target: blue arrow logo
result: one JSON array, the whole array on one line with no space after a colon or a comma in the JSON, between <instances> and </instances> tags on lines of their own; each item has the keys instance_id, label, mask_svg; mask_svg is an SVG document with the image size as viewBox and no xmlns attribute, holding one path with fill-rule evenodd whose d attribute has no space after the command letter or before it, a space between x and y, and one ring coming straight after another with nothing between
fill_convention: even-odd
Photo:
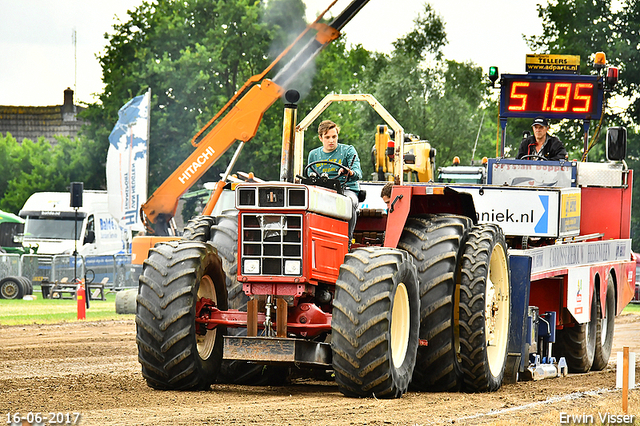
<instances>
[{"instance_id":1,"label":"blue arrow logo","mask_svg":"<svg viewBox=\"0 0 640 426\"><path fill-rule=\"evenodd\" d=\"M533 230L537 233L548 233L548 218L549 196L547 195L538 195L544 209L544 212Z\"/></svg>"}]
</instances>

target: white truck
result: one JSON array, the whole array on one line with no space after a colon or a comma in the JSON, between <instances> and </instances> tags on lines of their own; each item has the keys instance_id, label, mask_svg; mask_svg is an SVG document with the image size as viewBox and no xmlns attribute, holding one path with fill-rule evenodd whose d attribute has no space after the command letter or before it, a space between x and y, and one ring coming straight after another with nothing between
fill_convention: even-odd
<instances>
[{"instance_id":1,"label":"white truck","mask_svg":"<svg viewBox=\"0 0 640 426\"><path fill-rule=\"evenodd\" d=\"M131 232L119 226L118 221L108 212L108 197L106 191L92 190L84 190L83 195L83 206L76 210L70 206L70 192L42 192L32 194L26 202L19 214L25 221L23 245L37 247L37 253L50 255L61 254L72 254L77 247L78 255L111 255L121 253L130 253Z\"/></svg>"}]
</instances>

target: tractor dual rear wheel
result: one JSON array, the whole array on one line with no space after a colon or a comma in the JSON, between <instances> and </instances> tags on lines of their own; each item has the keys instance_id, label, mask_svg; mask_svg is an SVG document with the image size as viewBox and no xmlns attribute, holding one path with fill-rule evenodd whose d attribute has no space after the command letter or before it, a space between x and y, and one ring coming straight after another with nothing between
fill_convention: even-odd
<instances>
[{"instance_id":1,"label":"tractor dual rear wheel","mask_svg":"<svg viewBox=\"0 0 640 426\"><path fill-rule=\"evenodd\" d=\"M142 373L150 387L163 390L191 390L206 389L216 380L222 359L224 327L219 326L212 330L201 329L196 323L196 304L202 297L212 300L220 310L227 310L227 296L224 273L220 259L214 247L203 242L173 241L156 245L145 262L137 299L136 325L137 331L138 359L142 366Z\"/></svg>"},{"instance_id":2,"label":"tractor dual rear wheel","mask_svg":"<svg viewBox=\"0 0 640 426\"><path fill-rule=\"evenodd\" d=\"M508 347L510 312L510 276L505 238L500 227L490 224L482 224L472 228L465 243L462 259L459 298L459 330L460 358L464 381L464 390L473 392L494 391L500 387L504 376Z\"/></svg>"},{"instance_id":3,"label":"tractor dual rear wheel","mask_svg":"<svg viewBox=\"0 0 640 426\"><path fill-rule=\"evenodd\" d=\"M416 365L411 386L419 390L439 392L460 390L462 382L462 375L457 353L458 348L455 326L455 313L456 309L454 297L459 269L459 261L461 254L461 249L472 222L468 217L449 215L427 215L407 219L398 247L406 251L413 257L418 272L420 304L420 338L427 341L429 345L418 348Z\"/></svg>"},{"instance_id":4,"label":"tractor dual rear wheel","mask_svg":"<svg viewBox=\"0 0 640 426\"><path fill-rule=\"evenodd\" d=\"M415 267L406 253L400 250L377 247L370 247L356 250L346 256L337 281L332 317L332 335L333 367L339 390L346 396L359 397L398 398L406 392L413 373L418 343L419 315L418 287Z\"/></svg>"}]
</instances>

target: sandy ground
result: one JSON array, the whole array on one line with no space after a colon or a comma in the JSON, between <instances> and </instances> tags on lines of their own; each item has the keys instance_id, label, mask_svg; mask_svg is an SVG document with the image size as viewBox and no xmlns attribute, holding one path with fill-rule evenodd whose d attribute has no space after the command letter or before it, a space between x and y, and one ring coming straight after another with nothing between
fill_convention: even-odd
<instances>
[{"instance_id":1,"label":"sandy ground","mask_svg":"<svg viewBox=\"0 0 640 426\"><path fill-rule=\"evenodd\" d=\"M148 387L141 374L136 354L135 325L133 320L45 325L0 327L0 424L7 424L7 413L55 413L80 413L80 425L258 425L289 424L340 425L477 425L481 424L510 425L521 423L535 425L581 424L577 421L562 423L569 416L593 416L593 424L602 424L598 415L621 415L622 392L615 389L615 352L627 345L640 356L640 315L627 314L617 318L612 358L606 371L535 382L524 382L504 386L493 394L440 393L409 393L399 400L351 399L342 396L333 382L299 380L286 387L256 387L215 385L207 392L183 392L155 391ZM629 392L629 414L635 416L635 424L640 425L640 390ZM640 378L640 363L636 368L636 378Z\"/></svg>"}]
</instances>

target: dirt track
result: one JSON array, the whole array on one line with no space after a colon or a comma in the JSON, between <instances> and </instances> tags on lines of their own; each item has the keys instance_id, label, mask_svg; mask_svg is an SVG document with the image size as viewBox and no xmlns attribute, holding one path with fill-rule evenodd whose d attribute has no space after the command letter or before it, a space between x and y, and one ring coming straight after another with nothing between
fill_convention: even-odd
<instances>
[{"instance_id":1,"label":"dirt track","mask_svg":"<svg viewBox=\"0 0 640 426\"><path fill-rule=\"evenodd\" d=\"M477 424L510 425L520 423L536 425L559 425L561 411L570 415L592 414L599 425L598 413L621 414L621 391L615 389L615 352L626 346L640 354L640 315L628 314L617 318L612 358L606 371L537 382L523 382L513 385L506 385L494 394L433 393L408 393L400 400L350 399L342 396L333 382L300 380L283 387L254 387L215 385L208 392L160 392L148 388L140 373L135 342L135 325L132 320L86 323L0 327L0 416L0 423L5 425L7 413L48 412L81 412L80 425L121 425L266 424L404 425ZM629 401L629 414L635 415L636 424L640 424L640 390L632 390ZM640 367L636 366L636 379L640 378ZM554 398L556 402L544 402Z\"/></svg>"}]
</instances>

